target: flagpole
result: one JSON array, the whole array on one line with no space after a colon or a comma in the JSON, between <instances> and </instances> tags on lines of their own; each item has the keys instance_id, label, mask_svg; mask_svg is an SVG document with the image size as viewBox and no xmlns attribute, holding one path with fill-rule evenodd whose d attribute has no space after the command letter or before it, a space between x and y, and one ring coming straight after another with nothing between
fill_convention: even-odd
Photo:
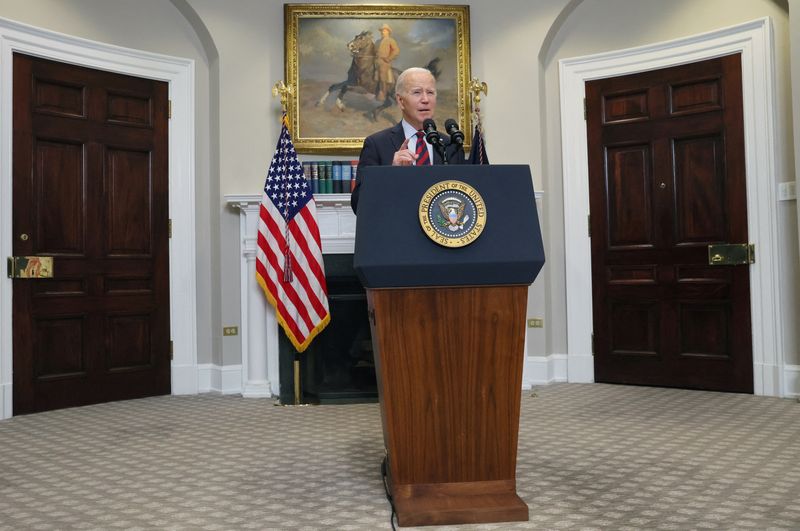
<instances>
[{"instance_id":1,"label":"flagpole","mask_svg":"<svg viewBox=\"0 0 800 531\"><path fill-rule=\"evenodd\" d=\"M488 96L488 87L486 83L481 81L477 78L472 78L469 84L469 89L471 93L471 100L474 124L474 131L473 140L469 157L469 163L474 164L488 164L489 162L485 149L484 134L481 117L480 100L481 102L481 93Z\"/></svg>"},{"instance_id":2,"label":"flagpole","mask_svg":"<svg viewBox=\"0 0 800 531\"><path fill-rule=\"evenodd\" d=\"M301 400L300 361L295 353L293 365L294 367L294 406L301 405Z\"/></svg>"},{"instance_id":3,"label":"flagpole","mask_svg":"<svg viewBox=\"0 0 800 531\"><path fill-rule=\"evenodd\" d=\"M285 403L280 400L274 405L286 407L301 406L319 405L318 401L314 401L304 400L303 396L301 378L301 361L297 353L295 351L293 361L293 403Z\"/></svg>"},{"instance_id":4,"label":"flagpole","mask_svg":"<svg viewBox=\"0 0 800 531\"><path fill-rule=\"evenodd\" d=\"M279 401L276 405L287 406L297 406L316 405L311 402L303 402L301 382L301 361L296 351L293 355L293 381L294 387L293 400L293 404L284 404ZM293 93L293 89L291 85L286 85L282 79L273 85L272 92L273 97L280 97L280 101L282 110L282 122L288 127L288 114L287 107L289 98ZM286 282L291 282L291 264L287 248L287 254L285 266ZM288 225L287 227L287 242L288 240Z\"/></svg>"}]
</instances>

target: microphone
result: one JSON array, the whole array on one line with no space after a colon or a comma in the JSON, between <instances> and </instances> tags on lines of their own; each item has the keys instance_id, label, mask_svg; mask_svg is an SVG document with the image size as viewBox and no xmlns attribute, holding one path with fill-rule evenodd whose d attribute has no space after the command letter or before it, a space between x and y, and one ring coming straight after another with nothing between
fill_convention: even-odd
<instances>
[{"instance_id":1,"label":"microphone","mask_svg":"<svg viewBox=\"0 0 800 531\"><path fill-rule=\"evenodd\" d=\"M441 137L437 130L434 120L428 118L423 121L423 130L425 133L425 137L428 143L435 146L441 145Z\"/></svg>"},{"instance_id":2,"label":"microphone","mask_svg":"<svg viewBox=\"0 0 800 531\"><path fill-rule=\"evenodd\" d=\"M457 123L454 119L450 118L445 121L445 128L447 132L451 139L451 142L456 144L460 146L463 145L465 137L462 131L461 132Z\"/></svg>"}]
</instances>

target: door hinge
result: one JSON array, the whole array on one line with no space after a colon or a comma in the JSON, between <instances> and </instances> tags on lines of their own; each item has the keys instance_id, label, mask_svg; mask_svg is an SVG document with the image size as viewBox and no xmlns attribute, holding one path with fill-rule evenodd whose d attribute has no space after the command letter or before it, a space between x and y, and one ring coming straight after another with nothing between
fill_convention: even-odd
<instances>
[{"instance_id":1,"label":"door hinge","mask_svg":"<svg viewBox=\"0 0 800 531\"><path fill-rule=\"evenodd\" d=\"M172 117L172 99L168 100L168 119L171 119Z\"/></svg>"},{"instance_id":2,"label":"door hinge","mask_svg":"<svg viewBox=\"0 0 800 531\"><path fill-rule=\"evenodd\" d=\"M583 99L584 121L585 120L586 122L588 114L587 101L585 97Z\"/></svg>"},{"instance_id":3,"label":"door hinge","mask_svg":"<svg viewBox=\"0 0 800 531\"><path fill-rule=\"evenodd\" d=\"M170 349L169 347L170 358L171 362L174 358L174 345L172 340L170 340Z\"/></svg>"},{"instance_id":4,"label":"door hinge","mask_svg":"<svg viewBox=\"0 0 800 531\"><path fill-rule=\"evenodd\" d=\"M168 238L171 239L172 237L172 221L170 218L168 221Z\"/></svg>"},{"instance_id":5,"label":"door hinge","mask_svg":"<svg viewBox=\"0 0 800 531\"><path fill-rule=\"evenodd\" d=\"M591 238L591 215L589 214L587 214L587 227L588 237Z\"/></svg>"},{"instance_id":6,"label":"door hinge","mask_svg":"<svg viewBox=\"0 0 800 531\"><path fill-rule=\"evenodd\" d=\"M593 355L595 352L595 337L593 332L591 335L591 351Z\"/></svg>"}]
</instances>

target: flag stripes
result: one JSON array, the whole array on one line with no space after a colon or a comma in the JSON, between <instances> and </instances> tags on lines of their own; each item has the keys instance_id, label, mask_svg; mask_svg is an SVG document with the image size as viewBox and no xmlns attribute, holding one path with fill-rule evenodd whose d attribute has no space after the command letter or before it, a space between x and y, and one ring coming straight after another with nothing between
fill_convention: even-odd
<instances>
[{"instance_id":1,"label":"flag stripes","mask_svg":"<svg viewBox=\"0 0 800 531\"><path fill-rule=\"evenodd\" d=\"M310 279L306 274L306 270L310 271L312 266L307 260L307 256L303 254L298 255L295 250L290 250L292 264L300 267L293 267L293 272L298 278L298 286L304 289L298 292L291 283L286 286L287 293L296 293L292 300L299 296L305 308L299 310L302 315L308 315L310 310L315 311L314 319L322 319L328 310L320 302L319 297L315 295L322 290L324 285L324 276L321 280L317 275L312 274ZM304 244L299 230L290 229L295 239L296 247L308 249ZM276 270L282 270L284 266L282 262L282 257L273 254L270 258L270 263L272 263ZM277 240L274 236L283 234L274 223L267 222L273 242ZM321 270L316 262L312 262L321 276ZM306 319L310 324L310 320Z\"/></svg>"}]
</instances>

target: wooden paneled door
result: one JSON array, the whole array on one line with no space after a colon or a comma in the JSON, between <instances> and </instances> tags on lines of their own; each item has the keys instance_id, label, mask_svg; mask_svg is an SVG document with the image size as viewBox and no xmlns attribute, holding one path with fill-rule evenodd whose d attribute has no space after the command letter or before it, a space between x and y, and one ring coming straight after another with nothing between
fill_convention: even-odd
<instances>
[{"instance_id":1,"label":"wooden paneled door","mask_svg":"<svg viewBox=\"0 0 800 531\"><path fill-rule=\"evenodd\" d=\"M53 256L53 279L15 279L13 283L13 414L170 393L170 352L168 247L168 104L166 83L79 67L18 54L14 55L13 174L13 251L16 256Z\"/></svg>"},{"instance_id":2,"label":"wooden paneled door","mask_svg":"<svg viewBox=\"0 0 800 531\"><path fill-rule=\"evenodd\" d=\"M738 54L697 63L586 83L593 299L595 381L753 393L753 381L749 265L709 266L708 244L748 243L742 107L741 60Z\"/></svg>"}]
</instances>

